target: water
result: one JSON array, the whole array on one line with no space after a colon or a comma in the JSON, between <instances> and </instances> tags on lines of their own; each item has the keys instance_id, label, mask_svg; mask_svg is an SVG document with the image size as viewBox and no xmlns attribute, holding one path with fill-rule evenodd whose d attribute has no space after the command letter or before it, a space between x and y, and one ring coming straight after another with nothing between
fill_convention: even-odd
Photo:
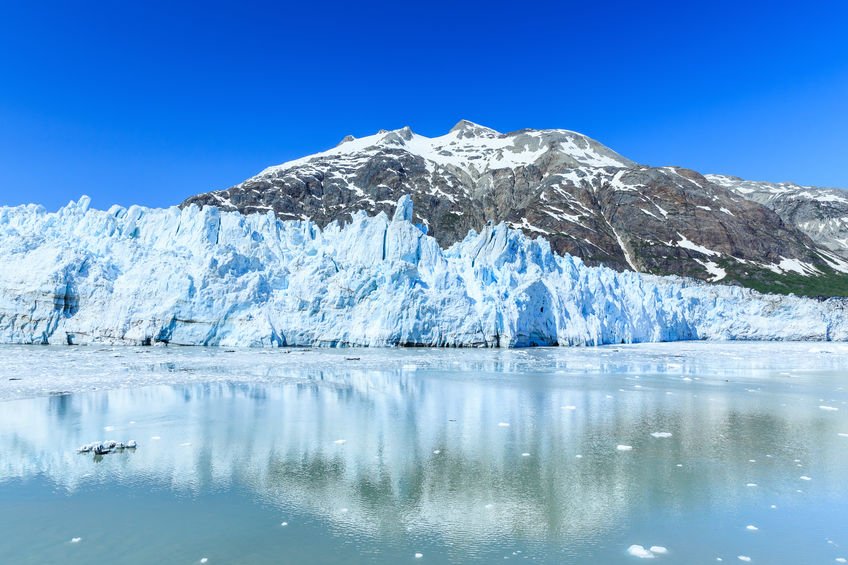
<instances>
[{"instance_id":1,"label":"water","mask_svg":"<svg viewBox=\"0 0 848 565\"><path fill-rule=\"evenodd\" d=\"M756 563L832 563L848 554L848 360L844 346L805 344L668 344L596 349L547 349L515 352L415 350L411 351L269 352L184 349L0 348L0 472L0 563L14 563L242 563L635 563L627 548L639 544L659 563L741 563L739 555ZM139 449L99 457L74 452L77 445L101 439L138 440ZM665 546L667 553L647 551L652 546Z\"/></svg>"}]
</instances>

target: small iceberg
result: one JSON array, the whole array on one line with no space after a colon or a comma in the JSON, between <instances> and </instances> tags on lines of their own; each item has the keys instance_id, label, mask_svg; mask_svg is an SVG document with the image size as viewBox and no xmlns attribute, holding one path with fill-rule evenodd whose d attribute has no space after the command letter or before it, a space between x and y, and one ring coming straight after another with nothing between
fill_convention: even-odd
<instances>
[{"instance_id":1,"label":"small iceberg","mask_svg":"<svg viewBox=\"0 0 848 565\"><path fill-rule=\"evenodd\" d=\"M655 558L659 555L664 555L668 553L667 547L654 545L647 549L641 545L635 544L628 547L627 552L631 556L643 559L651 559Z\"/></svg>"},{"instance_id":2,"label":"small iceberg","mask_svg":"<svg viewBox=\"0 0 848 565\"><path fill-rule=\"evenodd\" d=\"M137 448L137 442L134 440L130 440L126 442L119 442L112 440L106 440L82 445L77 449L77 453L93 453L96 455L103 455L111 453L115 451L122 451L126 449L133 449Z\"/></svg>"}]
</instances>

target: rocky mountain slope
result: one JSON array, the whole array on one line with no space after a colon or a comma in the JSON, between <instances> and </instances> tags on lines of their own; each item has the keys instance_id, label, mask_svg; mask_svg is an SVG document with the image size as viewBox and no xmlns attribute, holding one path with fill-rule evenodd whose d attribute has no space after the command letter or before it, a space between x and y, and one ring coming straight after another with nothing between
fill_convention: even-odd
<instances>
[{"instance_id":1,"label":"rocky mountain slope","mask_svg":"<svg viewBox=\"0 0 848 565\"><path fill-rule=\"evenodd\" d=\"M813 239L818 244L830 250L833 254L842 259L848 259L848 192L841 190L797 185L793 183L773 183L758 181L749 181L736 177L721 175L705 175L709 181L729 189L746 198L762 204L776 212L786 223L796 226Z\"/></svg>"},{"instance_id":2,"label":"rocky mountain slope","mask_svg":"<svg viewBox=\"0 0 848 565\"><path fill-rule=\"evenodd\" d=\"M184 202L246 212L273 212L280 219L310 218L323 227L334 221L348 222L355 209L390 212L401 195L410 194L415 204L416 218L443 247L460 241L470 229L480 230L492 222L503 222L528 234L546 237L555 251L580 257L589 264L661 275L678 274L712 282L740 284L762 290L817 295L848 294L848 261L819 239L817 230L805 230L778 208L755 201L733 184L678 167L650 167L637 164L584 135L564 130L525 130L504 134L463 120L442 137L428 138L404 128L358 139L348 136L334 149L269 168L230 189L193 196Z\"/></svg>"}]
</instances>

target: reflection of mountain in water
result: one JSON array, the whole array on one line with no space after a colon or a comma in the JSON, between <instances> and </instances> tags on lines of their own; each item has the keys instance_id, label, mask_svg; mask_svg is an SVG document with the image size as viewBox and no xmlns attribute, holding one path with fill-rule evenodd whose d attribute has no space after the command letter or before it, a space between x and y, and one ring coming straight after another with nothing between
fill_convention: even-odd
<instances>
[{"instance_id":1,"label":"reflection of mountain in water","mask_svg":"<svg viewBox=\"0 0 848 565\"><path fill-rule=\"evenodd\" d=\"M732 503L750 495L751 458L773 460L757 468L758 482L778 491L798 474L791 460L818 461L823 469L816 477L817 486L845 491L839 469L845 452L834 446L837 420L817 409L820 390L808 385L808 398L774 384L749 393L743 386L714 381L684 382L679 377L504 375L496 379L385 370L348 369L330 372L312 368L296 373L291 385L225 384L161 386L13 401L0 412L0 480L43 474L62 487L73 491L83 482L153 483L189 493L247 485L264 501L308 512L357 532L385 535L420 530L479 544L504 533L532 539L592 537L616 526L618 520L646 505L685 510L698 506ZM138 452L112 455L97 463L73 450L81 443L107 438L139 440ZM651 438L654 431L671 431L672 439ZM617 452L616 444L633 445L633 452Z\"/></svg>"}]
</instances>

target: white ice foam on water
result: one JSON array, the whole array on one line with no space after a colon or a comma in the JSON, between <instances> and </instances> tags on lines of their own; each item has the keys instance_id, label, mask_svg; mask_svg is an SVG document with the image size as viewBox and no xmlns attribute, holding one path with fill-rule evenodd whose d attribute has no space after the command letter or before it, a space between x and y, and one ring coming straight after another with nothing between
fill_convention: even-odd
<instances>
[{"instance_id":1,"label":"white ice foam on water","mask_svg":"<svg viewBox=\"0 0 848 565\"><path fill-rule=\"evenodd\" d=\"M840 409L837 407L830 406L824 405L820 405L819 408L824 411L837 411Z\"/></svg>"},{"instance_id":2,"label":"white ice foam on water","mask_svg":"<svg viewBox=\"0 0 848 565\"><path fill-rule=\"evenodd\" d=\"M655 438L668 438L672 437L673 434L670 432L654 432L650 434L650 435Z\"/></svg>"},{"instance_id":3,"label":"white ice foam on water","mask_svg":"<svg viewBox=\"0 0 848 565\"><path fill-rule=\"evenodd\" d=\"M819 301L791 296L761 295L749 289L586 266L580 259L555 254L544 238L533 239L503 224L487 226L445 250L412 223L411 199L404 195L393 218L356 213L345 225L334 223L322 229L309 220L281 221L271 213L245 215L212 207L91 209L86 196L51 214L36 206L0 207L0 263L8 268L0 269L0 343L107 344L138 345L160 342L185 345L260 346L380 346L403 345L516 347L534 345L588 345L704 339L719 340L848 340L848 319L837 301Z\"/></svg>"},{"instance_id":4,"label":"white ice foam on water","mask_svg":"<svg viewBox=\"0 0 848 565\"><path fill-rule=\"evenodd\" d=\"M666 547L662 546L651 546L649 550L653 553L656 554L664 554L668 553L668 551Z\"/></svg>"}]
</instances>

